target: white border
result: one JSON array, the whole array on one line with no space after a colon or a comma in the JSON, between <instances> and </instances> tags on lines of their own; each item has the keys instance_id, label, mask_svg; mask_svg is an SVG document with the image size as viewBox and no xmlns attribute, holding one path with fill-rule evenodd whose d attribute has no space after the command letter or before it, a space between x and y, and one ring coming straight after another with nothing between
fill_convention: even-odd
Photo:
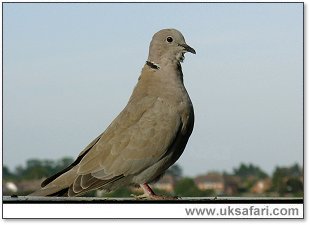
<instances>
[{"instance_id":1,"label":"white border","mask_svg":"<svg viewBox=\"0 0 310 225\"><path fill-rule=\"evenodd\" d=\"M107 218L119 219L124 218L130 219L134 218L149 219L156 218L173 219L177 218L186 219L231 218L303 218L303 204L168 204L147 204L127 204L123 203L117 204L103 204L105 203L97 204L26 204L15 204L9 203L3 205L3 218L9 219L16 218ZM195 213L189 216L185 209L198 209L204 211L204 209L215 210L214 216L206 213L198 215ZM269 210L264 213L258 215L254 213L264 208ZM290 210L290 215L283 215ZM241 214L236 213L236 209L238 209ZM221 215L224 211L227 215ZM274 216L273 212L279 213ZM281 216L280 212L285 212ZM246 214L242 213L246 211Z\"/></svg>"}]
</instances>

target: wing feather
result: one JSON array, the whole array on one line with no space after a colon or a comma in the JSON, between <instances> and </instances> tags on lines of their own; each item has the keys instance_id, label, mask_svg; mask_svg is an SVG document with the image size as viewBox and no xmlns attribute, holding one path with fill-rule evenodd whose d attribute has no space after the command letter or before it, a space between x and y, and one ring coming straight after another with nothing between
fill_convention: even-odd
<instances>
[{"instance_id":1,"label":"wing feather","mask_svg":"<svg viewBox=\"0 0 310 225\"><path fill-rule=\"evenodd\" d=\"M155 98L150 101L152 104L144 105L144 108L134 109L128 105L125 109L112 123L96 144L81 161L78 166L78 174L83 175L90 174L95 178L104 180L123 175L126 176L136 174L152 165L164 155L173 141L180 127L181 121L180 117L176 117L177 113L174 108L171 107L159 98ZM83 185L87 186L84 180ZM166 110L161 110L163 106Z\"/></svg>"}]
</instances>

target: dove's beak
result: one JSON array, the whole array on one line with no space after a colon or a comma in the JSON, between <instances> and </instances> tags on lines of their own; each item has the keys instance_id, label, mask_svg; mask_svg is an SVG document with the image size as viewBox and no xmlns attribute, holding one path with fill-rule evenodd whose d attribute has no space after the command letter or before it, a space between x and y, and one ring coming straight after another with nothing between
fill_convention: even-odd
<instances>
[{"instance_id":1,"label":"dove's beak","mask_svg":"<svg viewBox=\"0 0 310 225\"><path fill-rule=\"evenodd\" d=\"M196 52L193 48L186 44L178 44L181 46L188 52L192 52L190 53L196 54Z\"/></svg>"}]
</instances>

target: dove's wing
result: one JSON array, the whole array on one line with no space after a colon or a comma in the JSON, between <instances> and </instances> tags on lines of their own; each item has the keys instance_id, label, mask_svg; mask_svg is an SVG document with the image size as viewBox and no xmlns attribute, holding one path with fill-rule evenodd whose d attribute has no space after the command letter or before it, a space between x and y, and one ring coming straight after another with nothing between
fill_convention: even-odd
<instances>
[{"instance_id":1,"label":"dove's wing","mask_svg":"<svg viewBox=\"0 0 310 225\"><path fill-rule=\"evenodd\" d=\"M169 147L173 142L178 132L182 126L180 117L176 117L177 111L159 98L152 98L146 97L136 102L134 100L128 104L126 108L121 113L112 123L103 134L96 144L90 149L77 166L77 170L78 178L74 180L73 188L74 192L79 191L85 191L94 188L123 177L137 174L154 164L156 162L169 151Z\"/></svg>"}]
</instances>

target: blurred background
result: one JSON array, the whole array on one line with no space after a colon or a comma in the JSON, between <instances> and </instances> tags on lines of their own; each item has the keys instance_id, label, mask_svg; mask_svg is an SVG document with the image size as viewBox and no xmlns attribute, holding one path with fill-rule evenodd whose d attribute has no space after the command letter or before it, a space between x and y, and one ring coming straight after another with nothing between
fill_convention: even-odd
<instances>
[{"instance_id":1,"label":"blurred background","mask_svg":"<svg viewBox=\"0 0 310 225\"><path fill-rule=\"evenodd\" d=\"M163 28L176 28L182 32L188 44L196 49L197 55L187 54L183 64L184 82L195 108L195 128L186 149L180 159L154 187L160 192L184 196L303 196L303 3L297 3L10 3L3 3L3 180L4 194L26 194L38 188L42 180L69 165L84 147L108 126L126 104L147 58L149 43L154 33ZM108 194L115 196L128 196L139 189L132 187ZM100 196L104 193L95 192L89 194Z\"/></svg>"}]
</instances>

